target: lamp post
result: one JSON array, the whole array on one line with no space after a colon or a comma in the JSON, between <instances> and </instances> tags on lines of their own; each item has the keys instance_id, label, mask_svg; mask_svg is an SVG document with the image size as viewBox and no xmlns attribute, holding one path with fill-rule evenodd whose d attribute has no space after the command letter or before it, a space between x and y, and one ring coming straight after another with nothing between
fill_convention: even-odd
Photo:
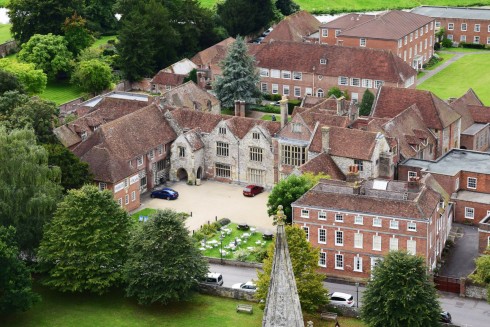
<instances>
[{"instance_id":1,"label":"lamp post","mask_svg":"<svg viewBox=\"0 0 490 327\"><path fill-rule=\"evenodd\" d=\"M355 283L356 287L356 307L358 307L359 301L358 294L359 296L359 282L357 282Z\"/></svg>"},{"instance_id":2,"label":"lamp post","mask_svg":"<svg viewBox=\"0 0 490 327\"><path fill-rule=\"evenodd\" d=\"M222 233L220 233L220 238L219 236L220 242L220 263L222 266L223 262L222 243L224 237Z\"/></svg>"}]
</instances>

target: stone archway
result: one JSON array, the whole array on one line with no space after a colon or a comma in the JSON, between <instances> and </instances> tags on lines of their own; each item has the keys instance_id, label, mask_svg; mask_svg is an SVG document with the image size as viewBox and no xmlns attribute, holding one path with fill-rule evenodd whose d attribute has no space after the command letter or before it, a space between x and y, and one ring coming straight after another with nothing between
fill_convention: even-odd
<instances>
[{"instance_id":1,"label":"stone archway","mask_svg":"<svg viewBox=\"0 0 490 327\"><path fill-rule=\"evenodd\" d=\"M198 179L202 179L202 167L199 167L197 171L196 178Z\"/></svg>"},{"instance_id":2,"label":"stone archway","mask_svg":"<svg viewBox=\"0 0 490 327\"><path fill-rule=\"evenodd\" d=\"M186 181L188 180L188 175L187 171L184 168L180 168L180 170L179 168L176 175L178 180L181 181L183 180Z\"/></svg>"}]
</instances>

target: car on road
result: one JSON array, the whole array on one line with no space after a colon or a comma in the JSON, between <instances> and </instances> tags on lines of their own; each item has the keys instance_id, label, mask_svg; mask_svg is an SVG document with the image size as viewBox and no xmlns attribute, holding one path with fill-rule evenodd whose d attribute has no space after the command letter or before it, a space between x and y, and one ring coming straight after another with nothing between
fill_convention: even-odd
<instances>
[{"instance_id":1,"label":"car on road","mask_svg":"<svg viewBox=\"0 0 490 327\"><path fill-rule=\"evenodd\" d=\"M355 301L353 300L353 296L350 294L339 292L329 293L330 303L330 304L334 305L343 306L353 307L355 305Z\"/></svg>"},{"instance_id":2,"label":"car on road","mask_svg":"<svg viewBox=\"0 0 490 327\"><path fill-rule=\"evenodd\" d=\"M445 323L452 323L452 318L449 312L445 311L443 311L442 313L441 311L440 318L440 322Z\"/></svg>"},{"instance_id":3,"label":"car on road","mask_svg":"<svg viewBox=\"0 0 490 327\"><path fill-rule=\"evenodd\" d=\"M256 185L247 185L243 190L243 195L246 196L253 197L258 194L262 193L264 191L264 187L263 187Z\"/></svg>"},{"instance_id":4,"label":"car on road","mask_svg":"<svg viewBox=\"0 0 490 327\"><path fill-rule=\"evenodd\" d=\"M204 280L202 282L205 284L217 286L222 286L224 282L223 279L222 274L220 273L213 272L209 272L206 276Z\"/></svg>"},{"instance_id":5,"label":"car on road","mask_svg":"<svg viewBox=\"0 0 490 327\"><path fill-rule=\"evenodd\" d=\"M158 198L170 200L174 200L178 198L179 194L178 192L170 188L162 188L164 189L156 190L152 191L150 195L151 198Z\"/></svg>"},{"instance_id":6,"label":"car on road","mask_svg":"<svg viewBox=\"0 0 490 327\"><path fill-rule=\"evenodd\" d=\"M244 291L251 292L255 292L257 288L256 284L252 281L249 281L245 283L239 283L232 285L232 288L235 289L240 289Z\"/></svg>"}]
</instances>

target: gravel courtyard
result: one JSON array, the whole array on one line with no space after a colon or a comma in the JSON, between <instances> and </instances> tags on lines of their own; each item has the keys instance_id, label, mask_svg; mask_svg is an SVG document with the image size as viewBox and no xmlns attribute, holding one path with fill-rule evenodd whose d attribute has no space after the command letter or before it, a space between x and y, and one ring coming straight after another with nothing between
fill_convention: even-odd
<instances>
[{"instance_id":1,"label":"gravel courtyard","mask_svg":"<svg viewBox=\"0 0 490 327\"><path fill-rule=\"evenodd\" d=\"M218 219L225 217L238 224L243 222L255 227L260 231L273 230L272 221L267 214L267 207L266 205L269 192L265 192L253 197L244 197L242 193L243 186L229 184L212 181L202 181L201 186L190 186L183 182L171 183L167 183L166 187L174 188L179 194L179 199L170 201L161 199L154 199L150 198L150 192L145 193L141 199L142 205L136 211L146 208L162 209L169 208L177 211L191 213L192 211L192 216L187 219L186 224L189 230L196 230L202 225L209 221L214 222L217 215Z\"/></svg>"}]
</instances>

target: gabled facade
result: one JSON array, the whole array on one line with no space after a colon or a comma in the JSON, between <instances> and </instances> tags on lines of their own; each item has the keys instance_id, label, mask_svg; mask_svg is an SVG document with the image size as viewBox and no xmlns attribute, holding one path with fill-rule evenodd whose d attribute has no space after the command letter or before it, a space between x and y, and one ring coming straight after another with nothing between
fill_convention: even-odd
<instances>
[{"instance_id":1,"label":"gabled facade","mask_svg":"<svg viewBox=\"0 0 490 327\"><path fill-rule=\"evenodd\" d=\"M179 108L187 108L195 111L208 112L216 114L220 114L221 110L220 101L212 94L199 87L192 81L189 81L164 92L159 98L161 105Z\"/></svg>"},{"instance_id":2,"label":"gabled facade","mask_svg":"<svg viewBox=\"0 0 490 327\"><path fill-rule=\"evenodd\" d=\"M329 276L345 279L362 280L369 278L374 267L390 250L404 250L414 255L422 256L430 270L434 269L444 247L451 225L451 207L444 196L436 191L437 183L428 176L422 180L409 183L383 180L374 180L351 183L329 180L323 180L292 204L293 212L293 223L303 228L310 243L320 250L318 265L320 271ZM348 179L357 179L355 170L349 173Z\"/></svg>"},{"instance_id":3,"label":"gabled facade","mask_svg":"<svg viewBox=\"0 0 490 327\"><path fill-rule=\"evenodd\" d=\"M186 75L182 75L168 72L161 70L156 74L150 82L151 84L151 92L160 94L171 90L179 85L183 84Z\"/></svg>"},{"instance_id":4,"label":"gabled facade","mask_svg":"<svg viewBox=\"0 0 490 327\"><path fill-rule=\"evenodd\" d=\"M318 29L321 23L318 19L306 11L299 11L286 17L274 27L274 28L264 39L261 43L267 43L273 41L314 42L318 42Z\"/></svg>"},{"instance_id":5,"label":"gabled facade","mask_svg":"<svg viewBox=\"0 0 490 327\"><path fill-rule=\"evenodd\" d=\"M433 45L435 41L434 26L434 19L430 17L413 13L397 10L393 10L377 15L366 15L353 13L343 16L328 23L321 25L320 30L320 43L326 44L389 50L401 58L405 62L417 70L421 69L423 65L433 56Z\"/></svg>"}]
</instances>

